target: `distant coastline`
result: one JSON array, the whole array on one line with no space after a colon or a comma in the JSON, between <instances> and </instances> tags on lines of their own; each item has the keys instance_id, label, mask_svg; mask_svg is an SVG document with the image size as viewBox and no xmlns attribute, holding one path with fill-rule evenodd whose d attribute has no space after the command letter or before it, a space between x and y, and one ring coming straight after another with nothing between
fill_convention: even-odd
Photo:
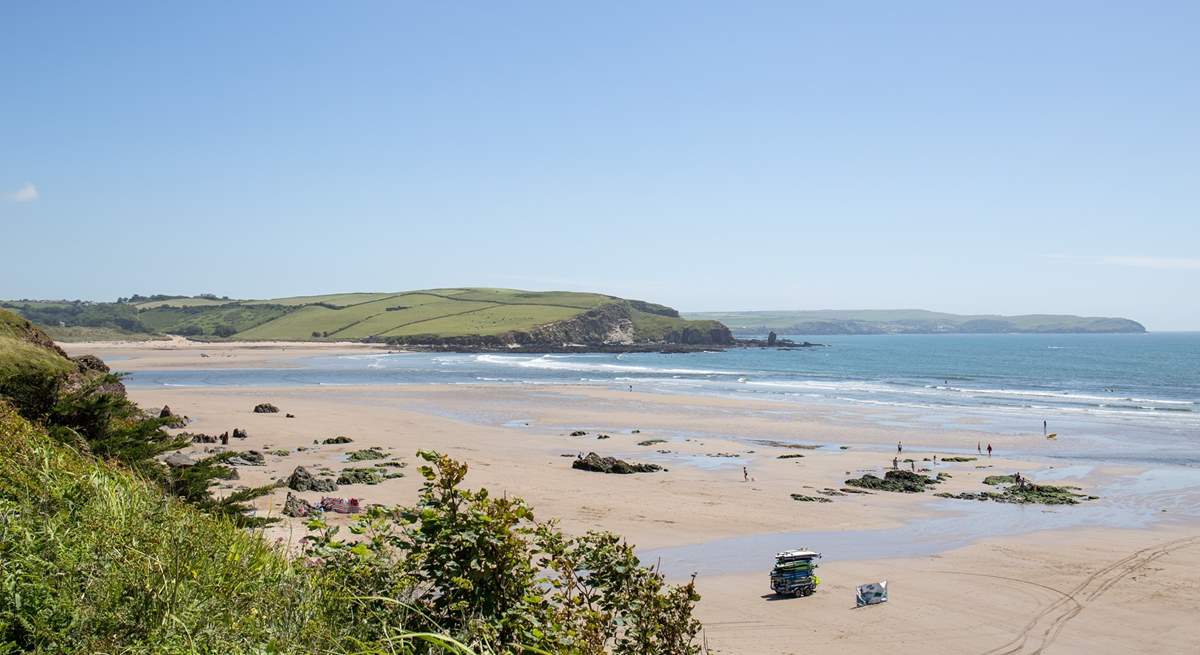
<instances>
[{"instance_id":1,"label":"distant coastline","mask_svg":"<svg viewBox=\"0 0 1200 655\"><path fill-rule=\"evenodd\" d=\"M814 311L764 311L683 313L684 318L717 321L729 327L739 337L760 336L773 331L781 334L800 335L961 334L1084 334L1145 333L1146 329L1141 323L1127 318L1040 314L1007 316L1001 315L962 315L920 310L818 310Z\"/></svg>"}]
</instances>

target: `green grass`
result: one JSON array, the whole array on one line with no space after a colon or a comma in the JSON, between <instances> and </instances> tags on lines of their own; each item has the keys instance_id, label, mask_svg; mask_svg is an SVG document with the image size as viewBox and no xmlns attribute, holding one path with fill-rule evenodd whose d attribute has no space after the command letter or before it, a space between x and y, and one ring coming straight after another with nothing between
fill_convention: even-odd
<instances>
[{"instance_id":1,"label":"green grass","mask_svg":"<svg viewBox=\"0 0 1200 655\"><path fill-rule=\"evenodd\" d=\"M182 307L215 306L222 305L238 301L196 297L186 298L169 299L141 302L132 304L139 310L153 309L159 307Z\"/></svg>"},{"instance_id":2,"label":"green grass","mask_svg":"<svg viewBox=\"0 0 1200 655\"><path fill-rule=\"evenodd\" d=\"M53 348L35 343L29 340L34 333L28 326L28 322L16 314L0 308L0 382L20 374L41 372L52 376L63 375L75 369L74 364Z\"/></svg>"},{"instance_id":3,"label":"green grass","mask_svg":"<svg viewBox=\"0 0 1200 655\"><path fill-rule=\"evenodd\" d=\"M230 301L200 298L156 299L137 304L21 301L11 304L16 310L40 317L47 326L65 323L56 333L67 339L124 339L172 334L204 339L229 338L236 340L355 340L426 335L433 337L489 336L524 331L577 316L583 312L614 303L628 302L638 341L657 342L690 326L706 333L718 324L710 321L690 322L680 318L670 308L640 301L626 301L604 294L557 291L541 292L492 288L442 288L394 293L366 292L289 297L275 299Z\"/></svg>"},{"instance_id":4,"label":"green grass","mask_svg":"<svg viewBox=\"0 0 1200 655\"><path fill-rule=\"evenodd\" d=\"M121 341L144 341L162 338L146 332L132 332L113 328L101 327L85 327L79 326L71 327L41 326L44 331L57 342Z\"/></svg>"},{"instance_id":5,"label":"green grass","mask_svg":"<svg viewBox=\"0 0 1200 655\"><path fill-rule=\"evenodd\" d=\"M432 334L441 336L494 335L516 330L526 330L545 324L570 318L580 313L579 309L554 306L522 305L490 305L464 302L456 304L456 312L439 318L409 323L383 333L382 336L404 336L424 334Z\"/></svg>"},{"instance_id":6,"label":"green grass","mask_svg":"<svg viewBox=\"0 0 1200 655\"><path fill-rule=\"evenodd\" d=\"M298 653L333 647L344 629L321 619L334 600L332 591L258 536L162 496L157 487L56 444L6 406L0 405L0 652L30 648L39 652L115 653L262 652Z\"/></svg>"},{"instance_id":7,"label":"green grass","mask_svg":"<svg viewBox=\"0 0 1200 655\"><path fill-rule=\"evenodd\" d=\"M395 294L391 293L378 293L356 292L350 293L287 297L275 299L242 301L248 305L265 304L291 306L300 306L321 303L339 306L353 305L380 299Z\"/></svg>"},{"instance_id":8,"label":"green grass","mask_svg":"<svg viewBox=\"0 0 1200 655\"><path fill-rule=\"evenodd\" d=\"M218 327L225 326L233 327L235 333L248 330L286 314L289 309L272 305L260 305L250 306L235 304L224 304L219 306L205 307L161 307L138 312L138 319L151 331L162 333L192 334L198 336L216 336Z\"/></svg>"}]
</instances>

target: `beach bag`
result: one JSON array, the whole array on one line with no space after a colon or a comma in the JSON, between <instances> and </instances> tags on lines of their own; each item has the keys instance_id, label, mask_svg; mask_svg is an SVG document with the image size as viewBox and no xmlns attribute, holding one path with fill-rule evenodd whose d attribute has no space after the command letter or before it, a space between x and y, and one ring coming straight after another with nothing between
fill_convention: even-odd
<instances>
[{"instance_id":1,"label":"beach bag","mask_svg":"<svg viewBox=\"0 0 1200 655\"><path fill-rule=\"evenodd\" d=\"M857 587L856 606L859 607L887 602L888 598L887 589L887 581L885 580L878 583L868 583Z\"/></svg>"}]
</instances>

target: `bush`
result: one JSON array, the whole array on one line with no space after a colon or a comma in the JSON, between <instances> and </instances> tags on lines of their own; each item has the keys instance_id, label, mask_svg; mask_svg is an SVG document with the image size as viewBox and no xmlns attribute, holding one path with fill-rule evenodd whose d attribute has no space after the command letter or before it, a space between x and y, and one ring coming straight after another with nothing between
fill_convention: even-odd
<instances>
[{"instance_id":1,"label":"bush","mask_svg":"<svg viewBox=\"0 0 1200 655\"><path fill-rule=\"evenodd\" d=\"M700 626L691 613L699 598L693 583L671 586L656 571L640 566L631 546L612 533L591 532L581 538L564 535L553 522L536 522L531 508L520 497L493 498L487 491L460 488L468 467L436 452L419 452L419 457L428 463L419 469L425 480L416 506L408 508L372 508L350 528L362 540L347 542L320 519L312 520L305 554L338 580L337 586L360 591L345 620L360 624L383 625L399 622L416 631L446 631L473 648L500 653L518 653L533 648L551 652L684 655L700 652L694 641Z\"/></svg>"}]
</instances>

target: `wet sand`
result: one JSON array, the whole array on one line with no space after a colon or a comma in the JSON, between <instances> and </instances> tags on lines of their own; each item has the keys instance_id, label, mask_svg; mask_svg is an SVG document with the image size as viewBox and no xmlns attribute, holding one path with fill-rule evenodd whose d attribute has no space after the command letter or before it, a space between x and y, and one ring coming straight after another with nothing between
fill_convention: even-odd
<instances>
[{"instance_id":1,"label":"wet sand","mask_svg":"<svg viewBox=\"0 0 1200 655\"><path fill-rule=\"evenodd\" d=\"M1123 496L1072 507L1006 506L885 492L830 497L831 503L798 503L789 496L842 488L844 479L890 468L898 440L919 466L931 467L923 458L972 452L981 434L963 430L903 430L844 418L845 409L790 409L765 401L636 393L586 386L399 385L395 386L257 388L133 388L130 396L145 407L169 406L192 419L187 431L215 434L240 426L251 434L237 449L288 450L287 456L267 454L267 467L242 467L240 484L257 485L288 475L296 465L340 470L345 451L380 445L410 465L407 476L375 486L346 486L337 493L388 504L412 502L419 484L411 470L416 449L438 449L470 464L469 484L528 498L540 519L557 518L569 532L606 528L624 535L675 579L695 572L703 599L698 607L710 651L729 653L833 653L940 648L949 652L1010 653L1200 652L1200 624L1186 619L1200 614L1200 524L1186 509L1195 507L1200 481L1174 471L1161 483L1147 467L1100 463L1081 465L1035 458L1018 461L999 456L1019 442L1022 452L1038 451L1040 438L995 435L996 457L934 467L952 476L939 491L979 491L985 475L1016 472L1082 487L1086 494L1122 490ZM68 350L114 356L118 370L287 365L301 347L293 344L160 348L151 343L108 348L71 343ZM773 552L781 546L823 548L822 586L812 598L779 600L770 597L767 578ZM571 470L574 456L590 451L665 465L666 473L617 476ZM887 605L853 610L854 585L887 578L893 597ZM271 528L269 534L295 544L304 532L295 522ZM277 515L285 495L282 491L260 501L260 511ZM337 435L351 436L352 445L313 445L313 441ZM280 414L252 414L259 401L279 405ZM364 346L321 344L322 352L355 351ZM743 482L743 465L753 480Z\"/></svg>"}]
</instances>

